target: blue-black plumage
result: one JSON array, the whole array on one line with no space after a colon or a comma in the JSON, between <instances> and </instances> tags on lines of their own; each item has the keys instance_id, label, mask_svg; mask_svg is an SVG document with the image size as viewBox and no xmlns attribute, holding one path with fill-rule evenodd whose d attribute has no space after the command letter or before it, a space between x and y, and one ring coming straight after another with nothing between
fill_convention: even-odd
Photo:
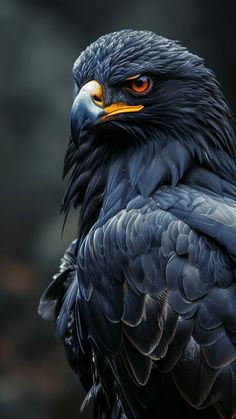
<instances>
[{"instance_id":1,"label":"blue-black plumage","mask_svg":"<svg viewBox=\"0 0 236 419\"><path fill-rule=\"evenodd\" d=\"M45 318L55 318L57 336L61 337L69 360L87 394L85 403L94 397L94 418L209 418L220 417L229 419L236 416L236 307L235 303L236 291L235 265L236 247L236 144L231 122L230 112L214 73L205 66L204 61L177 43L147 31L124 30L101 37L84 51L74 65L75 99L71 114L71 138L65 160L64 175L72 171L62 204L62 210L67 214L72 204L80 209L79 235L66 252L59 273L42 296L38 312Z\"/></svg>"}]
</instances>

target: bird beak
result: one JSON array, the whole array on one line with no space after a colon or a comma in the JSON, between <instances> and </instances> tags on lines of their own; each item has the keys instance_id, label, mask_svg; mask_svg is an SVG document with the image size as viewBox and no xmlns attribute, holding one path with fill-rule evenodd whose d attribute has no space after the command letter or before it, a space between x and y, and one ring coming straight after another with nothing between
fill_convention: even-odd
<instances>
[{"instance_id":1,"label":"bird beak","mask_svg":"<svg viewBox=\"0 0 236 419\"><path fill-rule=\"evenodd\" d=\"M71 128L72 136L77 143L80 139L82 135L86 134L89 129L98 122L101 116L105 115L105 111L102 107L102 87L99 83L93 80L83 86L74 101L71 111Z\"/></svg>"},{"instance_id":2,"label":"bird beak","mask_svg":"<svg viewBox=\"0 0 236 419\"><path fill-rule=\"evenodd\" d=\"M103 90L102 85L95 80L92 80L84 85L75 99L71 111L71 127L72 137L78 142L82 135L86 134L90 128L98 123L105 122L111 117L118 114L130 112L137 112L143 109L144 105L130 105L121 102L112 104L104 108L103 97Z\"/></svg>"}]
</instances>

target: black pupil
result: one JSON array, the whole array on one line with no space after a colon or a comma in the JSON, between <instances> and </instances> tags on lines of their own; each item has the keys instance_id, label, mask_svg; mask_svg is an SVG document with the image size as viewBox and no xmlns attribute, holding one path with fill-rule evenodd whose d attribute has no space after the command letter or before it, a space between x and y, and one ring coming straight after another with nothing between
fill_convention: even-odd
<instances>
[{"instance_id":1,"label":"black pupil","mask_svg":"<svg viewBox=\"0 0 236 419\"><path fill-rule=\"evenodd\" d=\"M143 76L141 77L139 77L136 81L137 88L138 87L142 87L145 81L146 83L147 79L147 78Z\"/></svg>"}]
</instances>

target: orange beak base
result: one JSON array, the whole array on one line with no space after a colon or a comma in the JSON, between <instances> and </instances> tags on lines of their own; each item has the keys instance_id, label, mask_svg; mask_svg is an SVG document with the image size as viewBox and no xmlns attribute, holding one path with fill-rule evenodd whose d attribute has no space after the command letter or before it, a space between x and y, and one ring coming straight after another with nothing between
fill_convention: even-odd
<instances>
[{"instance_id":1,"label":"orange beak base","mask_svg":"<svg viewBox=\"0 0 236 419\"><path fill-rule=\"evenodd\" d=\"M144 108L144 106L142 105L128 105L125 103L119 102L121 103L115 103L111 105L104 108L104 110L106 113L101 118L102 121L104 121L108 120L112 116L124 113L133 112L138 112Z\"/></svg>"}]
</instances>

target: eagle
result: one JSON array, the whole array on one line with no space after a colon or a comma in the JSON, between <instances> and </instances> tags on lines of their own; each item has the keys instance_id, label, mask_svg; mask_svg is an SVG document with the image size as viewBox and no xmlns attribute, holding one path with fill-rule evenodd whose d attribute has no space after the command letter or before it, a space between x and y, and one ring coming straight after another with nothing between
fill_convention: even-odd
<instances>
[{"instance_id":1,"label":"eagle","mask_svg":"<svg viewBox=\"0 0 236 419\"><path fill-rule=\"evenodd\" d=\"M216 77L203 60L176 41L170 40L149 31L121 30L101 37L84 50L74 64L73 73L75 82L74 99L71 111L71 135L65 159L64 176L70 175L62 203L62 211L67 215L71 207L78 208L79 226L74 240L65 253L60 268L40 300L39 311L43 318L54 320L56 333L63 343L67 359L86 393L82 408L93 399L95 419L230 418L236 417L236 144L230 111Z\"/></svg>"}]
</instances>

